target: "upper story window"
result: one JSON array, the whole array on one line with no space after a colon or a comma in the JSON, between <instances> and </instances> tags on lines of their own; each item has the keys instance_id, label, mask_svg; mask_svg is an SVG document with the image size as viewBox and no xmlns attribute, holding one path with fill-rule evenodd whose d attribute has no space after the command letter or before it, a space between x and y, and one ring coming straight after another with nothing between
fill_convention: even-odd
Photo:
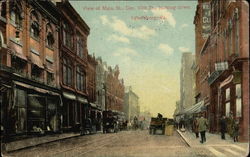
<instances>
[{"instance_id":1,"label":"upper story window","mask_svg":"<svg viewBox=\"0 0 250 157\"><path fill-rule=\"evenodd\" d=\"M39 39L40 29L39 22L39 18L37 12L33 11L32 10L30 17L31 24L30 26L30 30L31 36L37 39Z\"/></svg>"},{"instance_id":2,"label":"upper story window","mask_svg":"<svg viewBox=\"0 0 250 157\"><path fill-rule=\"evenodd\" d=\"M70 28L70 26L66 23L64 23L63 26L63 41L64 45L70 48L73 48L73 35L72 28Z\"/></svg>"},{"instance_id":3,"label":"upper story window","mask_svg":"<svg viewBox=\"0 0 250 157\"><path fill-rule=\"evenodd\" d=\"M6 2L0 2L0 16L6 18Z\"/></svg>"},{"instance_id":4,"label":"upper story window","mask_svg":"<svg viewBox=\"0 0 250 157\"><path fill-rule=\"evenodd\" d=\"M84 71L82 67L78 66L76 70L76 77L77 89L81 91L84 91L85 89L85 79L86 81L85 76L86 78Z\"/></svg>"},{"instance_id":5,"label":"upper story window","mask_svg":"<svg viewBox=\"0 0 250 157\"><path fill-rule=\"evenodd\" d=\"M16 26L17 27L22 28L22 21L23 15L22 11L21 6L16 3L11 3L10 6L11 10L10 8L10 17L11 23L15 24ZM1 10L1 14L2 16L2 11L3 11L4 14L4 11L2 10Z\"/></svg>"},{"instance_id":6,"label":"upper story window","mask_svg":"<svg viewBox=\"0 0 250 157\"><path fill-rule=\"evenodd\" d=\"M73 67L71 61L68 59L64 58L63 61L63 83L68 86L72 86L73 71Z\"/></svg>"},{"instance_id":7,"label":"upper story window","mask_svg":"<svg viewBox=\"0 0 250 157\"><path fill-rule=\"evenodd\" d=\"M83 39L79 36L77 36L77 55L82 58L84 57L83 49L84 49L83 43Z\"/></svg>"},{"instance_id":8,"label":"upper story window","mask_svg":"<svg viewBox=\"0 0 250 157\"><path fill-rule=\"evenodd\" d=\"M47 24L46 27L46 46L51 47L49 48L53 48L54 42L55 42L54 37L52 32L53 32L52 28L50 24Z\"/></svg>"}]
</instances>

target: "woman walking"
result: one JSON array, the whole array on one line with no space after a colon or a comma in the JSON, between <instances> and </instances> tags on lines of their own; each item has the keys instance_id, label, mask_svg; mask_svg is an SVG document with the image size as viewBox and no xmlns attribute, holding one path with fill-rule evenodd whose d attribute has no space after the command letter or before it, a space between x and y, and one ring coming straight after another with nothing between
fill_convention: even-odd
<instances>
[{"instance_id":1,"label":"woman walking","mask_svg":"<svg viewBox=\"0 0 250 157\"><path fill-rule=\"evenodd\" d=\"M198 138L199 138L198 123L198 117L194 117L196 118L193 120L193 131L195 134L197 139Z\"/></svg>"},{"instance_id":2,"label":"woman walking","mask_svg":"<svg viewBox=\"0 0 250 157\"><path fill-rule=\"evenodd\" d=\"M234 142L238 142L239 130L239 120L238 119L234 121L233 126L233 136Z\"/></svg>"}]
</instances>

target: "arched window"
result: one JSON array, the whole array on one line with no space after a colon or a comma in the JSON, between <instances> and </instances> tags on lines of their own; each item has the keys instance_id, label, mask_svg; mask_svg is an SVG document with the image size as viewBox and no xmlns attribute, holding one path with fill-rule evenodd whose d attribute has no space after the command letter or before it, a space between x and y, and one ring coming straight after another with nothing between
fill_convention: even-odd
<instances>
[{"instance_id":1,"label":"arched window","mask_svg":"<svg viewBox=\"0 0 250 157\"><path fill-rule=\"evenodd\" d=\"M77 37L77 55L82 58L84 57L83 52L83 47L84 49L83 42L82 36L81 38L79 34Z\"/></svg>"},{"instance_id":2,"label":"arched window","mask_svg":"<svg viewBox=\"0 0 250 157\"><path fill-rule=\"evenodd\" d=\"M31 20L30 30L31 36L38 39L39 37L40 32L39 19L37 12L33 10L30 15L30 22Z\"/></svg>"},{"instance_id":3,"label":"arched window","mask_svg":"<svg viewBox=\"0 0 250 157\"><path fill-rule=\"evenodd\" d=\"M17 27L22 28L22 23L23 15L21 7L21 5L15 2L14 4L14 2L10 2L10 9L11 7L10 12L10 19L11 23L15 24L16 26ZM3 12L4 15L4 10L1 10L1 16Z\"/></svg>"},{"instance_id":4,"label":"arched window","mask_svg":"<svg viewBox=\"0 0 250 157\"><path fill-rule=\"evenodd\" d=\"M53 32L52 28L50 24L47 24L46 27L46 46L51 47L49 48L53 48L54 43L55 41L54 42L54 37L52 32Z\"/></svg>"},{"instance_id":5,"label":"arched window","mask_svg":"<svg viewBox=\"0 0 250 157\"><path fill-rule=\"evenodd\" d=\"M63 25L63 41L64 45L70 48L73 48L73 35L72 28L70 28L69 24L65 23Z\"/></svg>"}]
</instances>

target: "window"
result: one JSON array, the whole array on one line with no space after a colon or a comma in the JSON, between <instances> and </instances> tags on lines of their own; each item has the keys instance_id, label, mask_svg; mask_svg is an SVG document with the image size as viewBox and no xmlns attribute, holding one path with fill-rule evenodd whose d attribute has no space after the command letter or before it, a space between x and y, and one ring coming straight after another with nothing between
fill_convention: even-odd
<instances>
[{"instance_id":1,"label":"window","mask_svg":"<svg viewBox=\"0 0 250 157\"><path fill-rule=\"evenodd\" d=\"M53 73L49 72L47 72L47 83L49 84L53 84L54 80L54 76Z\"/></svg>"},{"instance_id":2,"label":"window","mask_svg":"<svg viewBox=\"0 0 250 157\"><path fill-rule=\"evenodd\" d=\"M83 70L83 67L82 69L79 65L76 70L76 77L77 81L76 79L77 85L77 89L81 91L84 91L85 89L85 74Z\"/></svg>"},{"instance_id":3,"label":"window","mask_svg":"<svg viewBox=\"0 0 250 157\"><path fill-rule=\"evenodd\" d=\"M38 65L32 64L32 69L31 74L32 78L38 81L39 81L43 80L41 78L42 73L42 69L37 66Z\"/></svg>"},{"instance_id":4,"label":"window","mask_svg":"<svg viewBox=\"0 0 250 157\"><path fill-rule=\"evenodd\" d=\"M16 72L20 74L26 75L25 74L24 70L26 65L26 61L23 60L18 57L12 57L11 62L11 64L15 71Z\"/></svg>"},{"instance_id":5,"label":"window","mask_svg":"<svg viewBox=\"0 0 250 157\"><path fill-rule=\"evenodd\" d=\"M46 46L51 47L49 48L53 48L53 45L55 41L54 42L54 37L52 31L53 33L53 30L50 24L47 24L46 27Z\"/></svg>"},{"instance_id":6,"label":"window","mask_svg":"<svg viewBox=\"0 0 250 157\"><path fill-rule=\"evenodd\" d=\"M54 38L52 33L50 31L47 35L46 41L46 45L50 47L51 49L53 46L54 42Z\"/></svg>"},{"instance_id":7,"label":"window","mask_svg":"<svg viewBox=\"0 0 250 157\"><path fill-rule=\"evenodd\" d=\"M83 56L83 40L79 35L77 38L77 55L82 58L83 58L84 54Z\"/></svg>"},{"instance_id":8,"label":"window","mask_svg":"<svg viewBox=\"0 0 250 157\"><path fill-rule=\"evenodd\" d=\"M73 48L73 35L72 28L70 28L70 26L68 24L64 23L63 26L63 41L64 45L70 48Z\"/></svg>"},{"instance_id":9,"label":"window","mask_svg":"<svg viewBox=\"0 0 250 157\"><path fill-rule=\"evenodd\" d=\"M232 21L230 18L229 23L229 55L231 55L233 50L233 34L232 25Z\"/></svg>"},{"instance_id":10,"label":"window","mask_svg":"<svg viewBox=\"0 0 250 157\"><path fill-rule=\"evenodd\" d=\"M226 101L230 100L230 88L227 88L226 91Z\"/></svg>"},{"instance_id":11,"label":"window","mask_svg":"<svg viewBox=\"0 0 250 157\"><path fill-rule=\"evenodd\" d=\"M15 122L15 132L18 133L22 133L26 131L27 119L26 99L26 91L18 89L16 89L15 92L15 105L14 110L16 111L12 114L15 114L10 116L13 117L15 117L15 119L13 119Z\"/></svg>"},{"instance_id":12,"label":"window","mask_svg":"<svg viewBox=\"0 0 250 157\"><path fill-rule=\"evenodd\" d=\"M241 84L236 84L236 117L241 117L242 115L242 106L241 91Z\"/></svg>"},{"instance_id":13,"label":"window","mask_svg":"<svg viewBox=\"0 0 250 157\"><path fill-rule=\"evenodd\" d=\"M34 11L32 11L30 17L31 24L30 29L31 36L37 39L39 38L40 29L39 22L38 14Z\"/></svg>"},{"instance_id":14,"label":"window","mask_svg":"<svg viewBox=\"0 0 250 157\"><path fill-rule=\"evenodd\" d=\"M72 79L73 75L72 70L73 69L72 64L68 59L64 58L63 61L63 83L68 86L72 86Z\"/></svg>"},{"instance_id":15,"label":"window","mask_svg":"<svg viewBox=\"0 0 250 157\"><path fill-rule=\"evenodd\" d=\"M0 2L0 12L1 10L0 14L2 14L0 16L6 18L6 2Z\"/></svg>"},{"instance_id":16,"label":"window","mask_svg":"<svg viewBox=\"0 0 250 157\"><path fill-rule=\"evenodd\" d=\"M234 16L235 22L236 23L235 26L236 35L235 44L235 50L236 54L239 54L239 21L238 8L235 8L235 12Z\"/></svg>"}]
</instances>

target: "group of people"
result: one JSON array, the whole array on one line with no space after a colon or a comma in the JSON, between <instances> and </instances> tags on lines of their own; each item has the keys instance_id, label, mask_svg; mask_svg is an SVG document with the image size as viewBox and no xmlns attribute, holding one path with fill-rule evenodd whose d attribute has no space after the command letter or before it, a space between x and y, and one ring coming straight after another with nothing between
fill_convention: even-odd
<instances>
[{"instance_id":1,"label":"group of people","mask_svg":"<svg viewBox=\"0 0 250 157\"><path fill-rule=\"evenodd\" d=\"M204 116L203 114L200 114L200 116L195 118L193 121L193 131L195 132L196 136L196 138L199 138L199 134L200 132L201 139L200 143L202 143L206 142L206 131L208 127L208 121Z\"/></svg>"},{"instance_id":2,"label":"group of people","mask_svg":"<svg viewBox=\"0 0 250 157\"><path fill-rule=\"evenodd\" d=\"M234 140L234 142L238 142L239 130L239 120L237 119L235 120L232 115L231 113L230 116L227 118L224 116L223 115L220 121L220 125L221 139L225 140L225 133L228 133ZM200 144L206 142L206 131L208 127L208 120L203 116L205 115L201 114L193 120L193 128L192 126L193 131L196 135L196 138L199 138L199 133L201 137L201 139Z\"/></svg>"},{"instance_id":3,"label":"group of people","mask_svg":"<svg viewBox=\"0 0 250 157\"><path fill-rule=\"evenodd\" d=\"M233 138L234 142L238 142L239 130L239 119L234 119L231 113L230 116L227 118L224 116L223 115L220 121L220 125L221 139L225 140L225 133L227 133Z\"/></svg>"}]
</instances>

